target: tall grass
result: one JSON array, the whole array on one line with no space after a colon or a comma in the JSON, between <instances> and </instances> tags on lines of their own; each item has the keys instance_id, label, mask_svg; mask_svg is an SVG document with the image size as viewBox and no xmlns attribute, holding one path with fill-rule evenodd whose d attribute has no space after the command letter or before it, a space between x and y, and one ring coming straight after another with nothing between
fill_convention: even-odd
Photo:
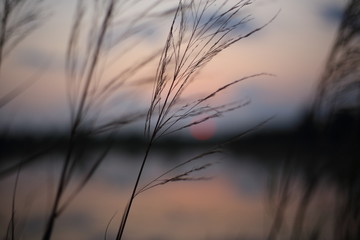
<instances>
[{"instance_id":1,"label":"tall grass","mask_svg":"<svg viewBox=\"0 0 360 240\"><path fill-rule=\"evenodd\" d=\"M144 1L126 0L121 1L117 0L95 1L90 4L84 0L78 0L66 52L66 65L67 91L70 113L70 125L68 133L68 142L54 196L47 218L42 240L51 240L58 219L88 182L111 150L111 143L96 156L87 159L87 167L74 191L69 187L73 181L78 163L86 157L87 146L83 139L99 135L105 136L111 142L118 129L137 120L145 120L144 129L148 142L132 190L116 235L117 240L123 239L124 232L134 199L141 193L158 186L178 181L189 181L208 180L208 177L197 177L193 175L211 166L210 162L173 176L174 170L205 157L221 152L218 148L201 153L177 165L141 187L139 185L153 147L159 138L221 116L249 104L249 101L241 101L218 105L209 104L211 100L226 90L243 81L257 77L270 76L266 73L254 74L231 81L197 99L183 100L183 94L197 79L200 70L221 52L243 39L248 37L266 27L273 19L261 26L243 33L244 26L252 20L251 15L244 15L243 10L252 4L250 0L229 1L205 0L178 0L176 7L156 12L157 5L165 1L159 0L146 4L146 7L129 18L127 13ZM140 71L157 60L155 76L145 83L154 85L148 110L129 112L117 117L107 118L102 112L109 102L118 95ZM166 18L173 15L165 43L162 49L156 49L133 65L121 69L113 75L106 74L107 68L119 58L113 58L112 51L120 50L120 59L136 47L135 37L145 29L144 19L148 24ZM200 116L206 116L189 124L186 120ZM120 23L122 32L116 32ZM5 46L3 42L1 49Z\"/></svg>"},{"instance_id":2,"label":"tall grass","mask_svg":"<svg viewBox=\"0 0 360 240\"><path fill-rule=\"evenodd\" d=\"M7 84L2 77L4 61L22 41L28 37L41 23L45 16L42 7L42 0L2 0L0 3L0 88ZM7 171L3 171L0 173L1 177L10 172L17 172L16 174L14 188L12 196L11 216L4 239L16 239L16 232L15 228L17 221L15 212L16 204L16 196L18 185L19 176L22 164L14 166ZM18 85L4 93L2 92L0 96L0 110L27 89L36 79L36 77L32 77L26 80L25 80ZM1 132L0 137L2 137L7 133ZM27 158L24 162L28 162Z\"/></svg>"},{"instance_id":3,"label":"tall grass","mask_svg":"<svg viewBox=\"0 0 360 240\"><path fill-rule=\"evenodd\" d=\"M118 1L112 0L96 3L93 19L93 25L89 33L94 41L88 42L87 49L87 54L83 62L79 62L79 38L82 30L81 26L86 9L86 5L85 1L79 0L77 4L74 23L71 32L67 52L68 93L71 113L71 122L69 142L66 155L64 159L56 194L43 237L44 240L51 238L56 219L60 216L73 199L80 191L84 187L100 164L105 158L112 144L109 144L90 165L88 172L84 174L84 176L78 187L73 191L67 199L64 199L64 194L73 176L76 165L79 160L75 153L75 150L86 151L81 140L84 134L88 136L101 132L108 132L120 126L125 125L139 118L142 114L133 114L116 119L101 125L96 125L97 117L91 119L90 113L95 112L94 105L99 105L107 99L111 97L111 93L114 93L117 87L99 87L98 78L97 74L102 66L100 62L104 59L106 38L113 23L115 11L118 11ZM123 84L121 77L116 77L109 83ZM132 71L140 70L141 66ZM152 59L150 59L141 65L144 65ZM102 94L108 91L104 97ZM100 96L105 99L99 100ZM111 143L111 133L109 137Z\"/></svg>"},{"instance_id":4,"label":"tall grass","mask_svg":"<svg viewBox=\"0 0 360 240\"><path fill-rule=\"evenodd\" d=\"M291 150L291 158L287 159L286 167L284 167L284 178L279 182L275 192L279 200L276 205L276 212L273 224L268 239L280 239L280 233L285 231L286 225L283 220L285 213L289 208L289 202L296 200L290 190L296 181L301 181L302 185L298 193L293 220L290 225L290 230L288 234L288 239L296 240L303 239L339 239L360 239L360 180L358 170L360 166L359 161L360 152L358 147L360 142L360 104L358 96L360 92L359 83L360 44L359 37L360 3L356 0L349 0L346 4L335 40L331 49L318 85L315 98L310 110L306 113L301 125L295 135L295 147ZM327 210L324 215L314 224L311 208L324 182L328 182L335 201L332 208ZM300 147L305 147L311 154L303 156L305 151ZM332 229L326 233L326 224Z\"/></svg>"},{"instance_id":5,"label":"tall grass","mask_svg":"<svg viewBox=\"0 0 360 240\"><path fill-rule=\"evenodd\" d=\"M239 16L240 11L246 6L251 4L251 1L238 1L229 5L224 0L216 6L214 1L207 0L203 1L184 1L180 0L172 21L166 42L160 58L156 74L151 103L146 118L145 131L149 140L130 198L123 214L116 238L118 240L122 238L129 214L135 197L141 192L155 186L150 183L138 191L138 186L152 147L156 140L164 135L175 132L220 116L226 112L242 107L244 103L215 106L211 106L206 103L221 92L237 83L250 78L266 75L262 73L242 78L231 82L210 93L204 97L184 104L180 100L185 89L189 87L196 78L198 72L219 53L242 39L250 36L254 33L262 29L265 25L255 29L243 35L234 35L235 31L250 20L250 16ZM190 124L184 124L182 121L190 117L205 115L207 116ZM161 185L172 181L181 180L191 172L186 172L159 184ZM198 172L209 165L205 165L193 170ZM213 11L209 18L210 9Z\"/></svg>"},{"instance_id":6,"label":"tall grass","mask_svg":"<svg viewBox=\"0 0 360 240\"><path fill-rule=\"evenodd\" d=\"M45 14L42 5L43 0L2 0L0 3L0 75L2 72L4 61L18 45L32 33L43 21ZM0 109L9 103L31 85L36 79L36 75L26 80L25 80L20 84L7 92L3 93L0 97ZM0 77L0 86L4 85L3 79Z\"/></svg>"}]
</instances>

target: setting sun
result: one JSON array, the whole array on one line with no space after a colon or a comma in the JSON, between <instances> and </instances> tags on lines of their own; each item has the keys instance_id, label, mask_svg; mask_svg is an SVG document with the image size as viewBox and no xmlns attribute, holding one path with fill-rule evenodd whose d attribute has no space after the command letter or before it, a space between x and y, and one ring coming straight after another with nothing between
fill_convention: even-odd
<instances>
[{"instance_id":1,"label":"setting sun","mask_svg":"<svg viewBox=\"0 0 360 240\"><path fill-rule=\"evenodd\" d=\"M215 120L213 119L208 119L207 121L196 124L190 127L190 132L193 137L198 140L202 140L201 141L207 140L214 136L216 128ZM200 121L205 117L201 117L203 118L195 119L194 122Z\"/></svg>"}]
</instances>

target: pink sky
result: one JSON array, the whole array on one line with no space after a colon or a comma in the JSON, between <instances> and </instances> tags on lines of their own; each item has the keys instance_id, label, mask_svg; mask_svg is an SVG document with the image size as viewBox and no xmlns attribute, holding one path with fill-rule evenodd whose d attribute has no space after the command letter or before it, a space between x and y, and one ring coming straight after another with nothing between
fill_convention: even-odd
<instances>
[{"instance_id":1,"label":"pink sky","mask_svg":"<svg viewBox=\"0 0 360 240\"><path fill-rule=\"evenodd\" d=\"M241 41L223 52L205 67L196 83L188 91L189 96L196 96L216 89L226 83L248 75L263 72L275 74L275 77L260 77L241 83L226 92L215 101L220 103L247 98L251 99L251 104L218 120L218 125L239 124L243 127L276 114L275 124L291 124L306 104L311 102L316 84L323 69L326 58L334 39L339 21L339 15L344 5L343 1L335 0L298 1L294 0L258 0L245 11L253 14L254 20L250 23L249 28L263 25L280 9L280 14L269 26L247 39ZM54 126L61 129L68 120L68 113L65 86L64 56L74 10L74 1L61 1L49 0L44 2L50 13L44 24L21 43L6 60L1 75L1 94L9 90L14 84L41 71L39 79L32 87L14 101L1 110L6 125L17 127L33 127ZM152 50L163 45L169 21L158 22L154 29L149 28L145 35L139 36L145 39L133 52L107 68L106 74L111 75L119 69L136 62ZM147 108L151 95L151 86L138 88L132 88L125 94L126 102L121 97L113 102L112 108L107 111L112 113L125 111L135 105ZM154 76L156 62L143 70L143 76ZM112 51L111 56L117 56Z\"/></svg>"}]
</instances>

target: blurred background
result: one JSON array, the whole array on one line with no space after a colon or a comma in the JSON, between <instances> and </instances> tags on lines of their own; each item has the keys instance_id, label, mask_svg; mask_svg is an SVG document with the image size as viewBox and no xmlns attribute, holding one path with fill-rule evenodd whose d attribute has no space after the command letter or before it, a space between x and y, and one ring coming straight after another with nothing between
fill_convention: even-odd
<instances>
[{"instance_id":1,"label":"blurred background","mask_svg":"<svg viewBox=\"0 0 360 240\"><path fill-rule=\"evenodd\" d=\"M269 125L283 128L295 126L306 108L313 102L315 90L336 36L346 2L318 0L305 2L289 1L256 1L242 11L242 14L251 14L254 19L238 30L243 32L263 25L268 21L280 10L282 11L271 24L261 31L223 51L206 66L198 83L191 90L193 94L214 90L223 84L248 75L264 72L275 74L277 77L252 79L236 86L224 94L219 101L232 101L233 99L250 98L252 103L245 108L218 119L219 134L227 130L224 126L228 124L248 127L251 123L276 115L275 119ZM2 68L2 93L20 81L34 76L38 78L36 82L10 104L2 108L2 125L23 131L62 130L66 129L69 119L64 68L68 41L72 25L76 2L72 1L45 1L42 6L43 22L29 35L7 56ZM127 44L137 44L128 56L121 58L108 69L114 73L120 68L126 68L132 63L137 63L146 58L152 50L163 47L169 27L171 16L161 19L151 19L151 26L141 25L144 29ZM131 101L113 100L113 111L122 111L135 106L148 107L151 95L151 84L143 88L131 90ZM170 3L163 3L153 10L154 14L171 8L177 1ZM155 74L156 62L142 71L142 76L151 76ZM137 8L145 7L137 4L128 11L141 11ZM123 58L127 60L125 64Z\"/></svg>"},{"instance_id":2,"label":"blurred background","mask_svg":"<svg viewBox=\"0 0 360 240\"><path fill-rule=\"evenodd\" d=\"M236 239L240 240L275 239L360 239L360 219L359 138L360 134L359 41L359 1L321 0L257 0L252 3L247 1L198 1L198 5L210 3L201 21L209 21L226 7L238 6L239 10L227 24L233 24L246 17L227 37L247 36L219 53L197 72L194 80L182 93L181 106L198 101L230 83L234 83L209 100L199 111L181 120L153 144L139 186L157 186L136 196L124 234L124 239ZM60 199L59 214L52 233L52 239L93 239L114 238L149 142L145 129L149 109L154 100L154 85L159 78L160 53L166 42L178 1L69 1L26 1L3 0L1 8L2 20L0 44L0 192L0 236L6 239L40 239L49 223L49 216L62 181L66 183ZM111 2L118 2L97 52L108 7ZM86 96L82 93L88 78L92 81ZM190 1L184 1L184 12L190 8ZM68 175L62 180L63 168ZM157 127L149 124L151 132ZM174 168L168 175L160 175Z\"/></svg>"}]
</instances>

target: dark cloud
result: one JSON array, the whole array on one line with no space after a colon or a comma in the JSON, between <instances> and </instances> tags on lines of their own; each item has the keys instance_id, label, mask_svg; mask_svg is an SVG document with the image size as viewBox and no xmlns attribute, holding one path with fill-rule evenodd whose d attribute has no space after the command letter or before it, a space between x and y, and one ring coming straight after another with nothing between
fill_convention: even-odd
<instances>
[{"instance_id":1,"label":"dark cloud","mask_svg":"<svg viewBox=\"0 0 360 240\"><path fill-rule=\"evenodd\" d=\"M176 11L176 8L172 8L162 13L151 15L151 18L141 20L135 25L130 27L130 30L127 22L122 23L118 22L114 29L106 35L104 45L106 49L110 49L120 42L130 41L134 39L134 37L140 37L141 39L153 41L159 40L159 36L163 36L163 26L164 22L171 22L172 18ZM256 22L242 12L236 13L230 20L228 19L234 11L230 11L224 15L221 14L227 9L225 7L221 12L216 9L209 9L202 15L199 27L204 26L206 23L209 28L208 33L216 31L221 27L226 29L235 25L237 25L231 32L231 34L236 36L245 34L255 29L256 27ZM186 16L187 27L191 30L191 28L194 24L195 20L194 16L188 8ZM98 35L94 34L90 40L90 44L95 44ZM180 22L180 13L177 18ZM237 23L242 22L241 25Z\"/></svg>"},{"instance_id":2,"label":"dark cloud","mask_svg":"<svg viewBox=\"0 0 360 240\"><path fill-rule=\"evenodd\" d=\"M16 54L16 62L21 66L22 66L39 70L47 70L61 67L60 60L55 58L53 55L45 51L46 50L31 48L27 48L20 51Z\"/></svg>"},{"instance_id":3,"label":"dark cloud","mask_svg":"<svg viewBox=\"0 0 360 240\"><path fill-rule=\"evenodd\" d=\"M330 23L338 23L341 21L343 14L344 10L341 6L337 5L326 5L321 11L321 15L324 20Z\"/></svg>"}]
</instances>

